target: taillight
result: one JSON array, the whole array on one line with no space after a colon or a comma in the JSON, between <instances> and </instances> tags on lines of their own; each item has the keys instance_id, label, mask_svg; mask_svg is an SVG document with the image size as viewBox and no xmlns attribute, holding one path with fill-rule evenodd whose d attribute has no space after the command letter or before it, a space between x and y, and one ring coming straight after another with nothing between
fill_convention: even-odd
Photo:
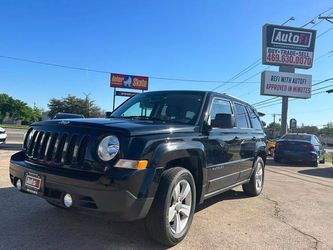
<instances>
[{"instance_id":1,"label":"taillight","mask_svg":"<svg viewBox=\"0 0 333 250\"><path fill-rule=\"evenodd\" d=\"M301 144L302 147L311 151L314 151L315 150L313 145L308 143L305 143Z\"/></svg>"}]
</instances>

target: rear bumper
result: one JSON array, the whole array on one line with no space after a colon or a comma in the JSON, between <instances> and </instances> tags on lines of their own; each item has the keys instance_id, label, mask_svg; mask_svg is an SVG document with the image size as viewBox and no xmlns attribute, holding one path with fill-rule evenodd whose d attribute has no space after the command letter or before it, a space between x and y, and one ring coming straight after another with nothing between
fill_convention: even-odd
<instances>
[{"instance_id":1,"label":"rear bumper","mask_svg":"<svg viewBox=\"0 0 333 250\"><path fill-rule=\"evenodd\" d=\"M109 217L115 220L126 221L131 221L143 218L147 215L154 197L144 197L140 191L140 182L143 183L144 179L147 179L147 174L138 171L127 177L121 176L126 180L120 180L100 174L71 171L60 169L54 169L47 167L35 165L24 161L17 161L13 155L10 164L10 178L14 187L18 178L24 182L26 173L32 173L37 174L43 177L43 189L35 195L45 199L54 204L64 207L63 202L63 198L66 193L70 193L73 199L73 204L71 208L94 212L99 212L108 213ZM133 185L138 187L131 190L125 186L132 186L130 182L134 182ZM30 191L23 183L22 192ZM154 171L153 169L147 170L142 171Z\"/></svg>"},{"instance_id":2,"label":"rear bumper","mask_svg":"<svg viewBox=\"0 0 333 250\"><path fill-rule=\"evenodd\" d=\"M287 161L291 161L308 162L312 162L317 161L318 155L315 151L304 152L282 151L275 150L274 155L275 153L275 158L276 158Z\"/></svg>"}]
</instances>

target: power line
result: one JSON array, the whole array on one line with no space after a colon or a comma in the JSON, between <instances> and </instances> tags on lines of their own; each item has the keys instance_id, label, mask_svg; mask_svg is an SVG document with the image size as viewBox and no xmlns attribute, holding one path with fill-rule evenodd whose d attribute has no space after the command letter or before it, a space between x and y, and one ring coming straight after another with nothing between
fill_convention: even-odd
<instances>
[{"instance_id":1,"label":"power line","mask_svg":"<svg viewBox=\"0 0 333 250\"><path fill-rule=\"evenodd\" d=\"M261 56L260 58L259 58L244 69L242 70L238 73L229 79L229 81L234 80L245 74L255 68L261 64L262 58ZM294 17L290 17L290 18L281 24L282 26L289 22L290 21L294 21L295 19ZM214 91L224 86L224 82L211 90Z\"/></svg>"},{"instance_id":2,"label":"power line","mask_svg":"<svg viewBox=\"0 0 333 250\"><path fill-rule=\"evenodd\" d=\"M79 67L53 63L43 61L39 61L30 59L1 55L0 54L0 58L18 61L30 63L43 65L62 68L74 70L78 70L82 71L98 73L107 74L111 74L111 71L92 69ZM158 80L177 81L188 82L209 83L240 83L240 81L236 82L236 81L232 82L223 80L208 80L192 79L176 78L172 78L153 76L149 76L149 78ZM258 83L254 81L250 82L246 82L249 83Z\"/></svg>"},{"instance_id":3,"label":"power line","mask_svg":"<svg viewBox=\"0 0 333 250\"><path fill-rule=\"evenodd\" d=\"M326 10L322 12L316 16L312 19L313 21L319 18L320 16L333 9L333 7L331 7ZM310 27L311 29L321 23L323 20L320 20L320 21L316 23ZM333 12L329 13L331 14L327 14L330 15L333 13ZM311 22L307 23L308 24Z\"/></svg>"},{"instance_id":4,"label":"power line","mask_svg":"<svg viewBox=\"0 0 333 250\"><path fill-rule=\"evenodd\" d=\"M323 12L319 14L312 19L307 23L300 27L304 27L311 23L314 23L314 20L319 17L323 14L333 9L333 7L331 7L329 8ZM230 87L223 91L227 91L242 84L242 81L234 86ZM325 31L318 36L317 39L328 32L332 29L333 29L333 27L331 27L331 28ZM296 19L292 17L287 20L287 21L280 25L284 25L291 20L295 20ZM224 84L222 84L216 87L217 88L212 89L213 91L219 88L224 86ZM237 77L237 78L251 70L250 68L249 70L248 70L242 74L238 76ZM256 61L261 61L261 58ZM322 21L321 19L317 25ZM255 66L256 67L251 67L253 68L257 67ZM253 62L252 66L254 64ZM259 62L258 66L260 64ZM270 68L270 67L271 66L267 67ZM260 71L259 74L261 73ZM251 93L253 93L252 91Z\"/></svg>"},{"instance_id":5,"label":"power line","mask_svg":"<svg viewBox=\"0 0 333 250\"><path fill-rule=\"evenodd\" d=\"M316 58L315 58L314 62L317 62L322 59L326 56L328 55L329 56L333 55L333 50L329 50L329 51ZM243 97L247 95L249 95L257 91L257 89L254 90L243 94L244 95L242 95L238 97ZM319 84L316 84L312 86L318 85ZM328 79L324 80L324 81L328 81L326 80ZM259 74L262 72L257 73ZM319 79L318 81L320 81Z\"/></svg>"},{"instance_id":6,"label":"power line","mask_svg":"<svg viewBox=\"0 0 333 250\"><path fill-rule=\"evenodd\" d=\"M223 80L209 80L193 79L175 78L165 77L153 76L149 76L149 78L157 80L176 81L187 82L210 83L220 83L220 85L211 90L215 90L223 86L227 83L237 83L237 85L229 88L227 90L238 86L243 83L258 83L256 82L248 82L248 80L252 78L261 73L260 72L250 77L243 81L233 81L235 80L258 66L261 64L261 58L258 58L256 61L245 68L228 80L227 81ZM73 66L41 61L17 57L8 56L4 55L0 55L0 58L18 61L37 64L56 67L74 70L106 74L110 74L110 71L94 69L84 68L76 66ZM292 16L281 25L284 25L290 21L296 20ZM332 6L331 8L320 14L322 14L328 11L333 8ZM329 31L325 31L322 35L328 32Z\"/></svg>"},{"instance_id":7,"label":"power line","mask_svg":"<svg viewBox=\"0 0 333 250\"><path fill-rule=\"evenodd\" d=\"M280 97L271 97L273 98L269 98L265 100L252 104L252 105L256 106L260 106L265 105L269 103L272 103L272 100L276 101L278 100L273 100L278 98ZM316 82L318 83L312 84L312 87L315 86L319 85L323 83L333 81L333 78L330 78L323 80ZM319 90L319 89L323 89L331 86L327 86L325 87L324 87L317 89L311 90L314 91Z\"/></svg>"},{"instance_id":8,"label":"power line","mask_svg":"<svg viewBox=\"0 0 333 250\"><path fill-rule=\"evenodd\" d=\"M267 105L267 106L256 107L257 109L260 108L260 109L272 106L283 103L279 100L279 102ZM318 95L319 94L326 93L325 89L324 91L316 92L318 93L313 93L312 96ZM294 99L290 99L289 101L301 100L298 98L292 98ZM333 85L331 86L329 87L332 87ZM318 88L317 90L319 90Z\"/></svg>"}]
</instances>

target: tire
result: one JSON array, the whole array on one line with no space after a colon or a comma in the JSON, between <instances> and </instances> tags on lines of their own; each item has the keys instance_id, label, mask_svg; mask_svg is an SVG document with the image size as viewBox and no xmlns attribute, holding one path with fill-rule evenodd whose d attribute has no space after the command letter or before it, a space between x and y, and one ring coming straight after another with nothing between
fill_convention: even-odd
<instances>
[{"instance_id":1,"label":"tire","mask_svg":"<svg viewBox=\"0 0 333 250\"><path fill-rule=\"evenodd\" d=\"M155 196L152 206L145 220L145 224L146 230L152 239L162 244L170 247L175 245L184 239L191 225L195 209L196 199L196 192L195 183L192 174L186 169L179 167L174 167L163 172L158 189ZM181 200L185 190L188 191L186 196ZM169 220L170 214L172 214L173 218ZM184 206L188 206L190 203L190 207L181 207Z\"/></svg>"},{"instance_id":2,"label":"tire","mask_svg":"<svg viewBox=\"0 0 333 250\"><path fill-rule=\"evenodd\" d=\"M264 172L265 166L264 162L261 157L258 157L254 164L254 170L250 179L250 182L242 185L243 191L248 195L254 197L260 195L263 189L264 181Z\"/></svg>"},{"instance_id":3,"label":"tire","mask_svg":"<svg viewBox=\"0 0 333 250\"><path fill-rule=\"evenodd\" d=\"M318 167L319 163L318 159L317 161L311 162L310 166L313 167Z\"/></svg>"}]
</instances>

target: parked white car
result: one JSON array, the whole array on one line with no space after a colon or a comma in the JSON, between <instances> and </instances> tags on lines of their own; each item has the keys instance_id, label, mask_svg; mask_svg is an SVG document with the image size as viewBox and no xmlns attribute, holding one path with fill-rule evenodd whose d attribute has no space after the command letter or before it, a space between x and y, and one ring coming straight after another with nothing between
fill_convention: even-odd
<instances>
[{"instance_id":1,"label":"parked white car","mask_svg":"<svg viewBox=\"0 0 333 250\"><path fill-rule=\"evenodd\" d=\"M5 129L4 129L0 127L0 144L2 144L6 142L7 135Z\"/></svg>"}]
</instances>

